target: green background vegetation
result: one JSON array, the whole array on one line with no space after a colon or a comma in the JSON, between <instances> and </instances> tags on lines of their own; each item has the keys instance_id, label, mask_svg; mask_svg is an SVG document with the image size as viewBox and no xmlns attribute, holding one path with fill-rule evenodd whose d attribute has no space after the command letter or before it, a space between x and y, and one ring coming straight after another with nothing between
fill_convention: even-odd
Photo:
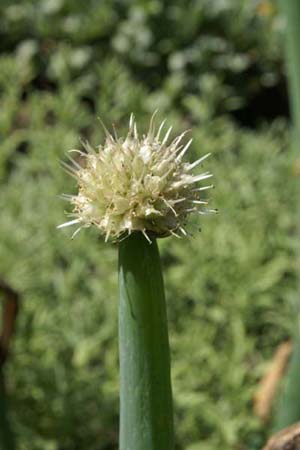
<instances>
[{"instance_id":1,"label":"green background vegetation","mask_svg":"<svg viewBox=\"0 0 300 450\"><path fill-rule=\"evenodd\" d=\"M219 216L205 217L197 224L193 238L181 240L170 238L159 241L165 276L170 330L177 450L252 450L262 447L266 430L252 414L252 399L259 379L277 344L290 335L299 268L299 241L296 231L296 182L300 169L290 157L286 86L283 62L283 23L272 1L215 0L128 1L58 0L22 1L2 0L0 12L0 211L0 274L23 296L12 357L5 370L12 411L12 422L21 450L117 450L118 425L117 294L117 248L103 243L94 229L83 231L70 241L71 230L57 231L55 226L65 221L64 210L68 208L57 196L75 191L75 184L58 165L68 149L80 146L80 137L96 145L104 138L97 117L101 117L109 127L113 121L120 131L126 128L130 112L134 112L143 130L155 108L159 108L159 116L175 124L176 133L191 126L194 139L190 159L208 152L214 153L205 166L214 173L213 205L220 210Z\"/></svg>"}]
</instances>

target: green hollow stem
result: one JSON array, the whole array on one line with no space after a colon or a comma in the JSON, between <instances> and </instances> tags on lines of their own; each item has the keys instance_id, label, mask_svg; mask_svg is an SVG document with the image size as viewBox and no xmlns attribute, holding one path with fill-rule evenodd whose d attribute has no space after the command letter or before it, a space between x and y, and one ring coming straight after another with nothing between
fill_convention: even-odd
<instances>
[{"instance_id":1,"label":"green hollow stem","mask_svg":"<svg viewBox=\"0 0 300 450\"><path fill-rule=\"evenodd\" d=\"M154 238L151 245L140 232L133 234L119 244L119 344L120 366L120 421L119 450L174 450L174 443L173 410L170 371L170 358L166 306L160 259L157 243Z\"/></svg>"},{"instance_id":2,"label":"green hollow stem","mask_svg":"<svg viewBox=\"0 0 300 450\"><path fill-rule=\"evenodd\" d=\"M12 432L7 415L7 402L4 383L3 376L1 369L0 370L0 450L15 450L15 445L14 438Z\"/></svg>"},{"instance_id":3,"label":"green hollow stem","mask_svg":"<svg viewBox=\"0 0 300 450\"><path fill-rule=\"evenodd\" d=\"M288 77L288 85L290 102L290 106L292 117L294 133L294 150L298 150L297 142L299 142L300 134L300 4L299 0L281 0L279 1L281 9L286 21L286 57Z\"/></svg>"},{"instance_id":4,"label":"green hollow stem","mask_svg":"<svg viewBox=\"0 0 300 450\"><path fill-rule=\"evenodd\" d=\"M300 363L300 341L299 330L297 329L294 335L293 340L294 343L292 355L290 359L289 368L283 383L281 395L279 399L278 407L276 410L275 418L273 426L274 431L278 431L289 426L300 420L300 392L299 385Z\"/></svg>"},{"instance_id":5,"label":"green hollow stem","mask_svg":"<svg viewBox=\"0 0 300 450\"><path fill-rule=\"evenodd\" d=\"M290 107L293 125L293 143L292 147L293 153L292 157L297 156L300 139L300 0L279 0L280 7L286 22L286 58L288 78L288 84ZM288 369L283 381L283 383L274 417L273 428L279 430L288 426L300 420L300 328L299 324L300 320L300 313L299 300L295 300L295 310L293 316L294 323L293 350Z\"/></svg>"}]
</instances>

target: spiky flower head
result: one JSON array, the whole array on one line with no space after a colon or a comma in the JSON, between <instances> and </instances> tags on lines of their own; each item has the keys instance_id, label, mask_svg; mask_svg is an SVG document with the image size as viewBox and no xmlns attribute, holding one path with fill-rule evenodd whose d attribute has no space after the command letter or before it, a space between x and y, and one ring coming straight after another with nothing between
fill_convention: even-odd
<instances>
[{"instance_id":1,"label":"spiky flower head","mask_svg":"<svg viewBox=\"0 0 300 450\"><path fill-rule=\"evenodd\" d=\"M182 160L192 141L192 138L185 145L181 144L186 132L183 133L170 142L171 126L162 139L161 136L165 120L156 131L154 124L154 115L152 116L148 133L142 136L138 135L136 123L133 115L130 116L129 131L125 139L113 136L105 129L106 135L105 144L94 149L87 143L83 144L86 151L70 150L80 154L86 161L82 167L77 161L70 157L71 165L65 165L66 170L78 180L78 195L63 195L64 198L70 201L74 208L70 215L73 219L59 226L59 228L75 224L79 225L73 236L82 228L95 225L105 237L106 242L109 238L119 239L128 235L135 231L141 231L150 242L151 236L162 237L173 235L180 237L187 234L185 227L189 215L193 213L206 214L215 211L204 207L208 202L202 198L202 191L211 188L211 185L199 187L198 183L213 176L208 172L197 174L191 172L210 155L207 154L191 164Z\"/></svg>"}]
</instances>

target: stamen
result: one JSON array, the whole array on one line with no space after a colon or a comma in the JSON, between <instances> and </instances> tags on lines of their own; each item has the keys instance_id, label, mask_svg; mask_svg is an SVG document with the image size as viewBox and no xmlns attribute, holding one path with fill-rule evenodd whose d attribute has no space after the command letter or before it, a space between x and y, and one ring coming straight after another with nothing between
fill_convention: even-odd
<instances>
[{"instance_id":1,"label":"stamen","mask_svg":"<svg viewBox=\"0 0 300 450\"><path fill-rule=\"evenodd\" d=\"M176 204L186 200L186 198L179 198L181 199L174 200L173 203Z\"/></svg>"},{"instance_id":2,"label":"stamen","mask_svg":"<svg viewBox=\"0 0 300 450\"><path fill-rule=\"evenodd\" d=\"M113 142L114 142L113 136L111 135L102 121L100 117L98 117L98 121L99 120L102 127L107 138Z\"/></svg>"},{"instance_id":3,"label":"stamen","mask_svg":"<svg viewBox=\"0 0 300 450\"><path fill-rule=\"evenodd\" d=\"M212 154L210 153L207 154L200 158L196 161L193 163L188 165L188 169L187 169L188 171L194 168L198 165L200 164L207 158Z\"/></svg>"},{"instance_id":4,"label":"stamen","mask_svg":"<svg viewBox=\"0 0 300 450\"><path fill-rule=\"evenodd\" d=\"M185 237L186 235L187 237L187 232L185 231L183 227L179 227L179 229Z\"/></svg>"},{"instance_id":5,"label":"stamen","mask_svg":"<svg viewBox=\"0 0 300 450\"><path fill-rule=\"evenodd\" d=\"M150 121L148 135L151 140L153 139L154 135L155 128L154 125L154 121L155 117L158 112L158 109L156 109L152 115Z\"/></svg>"},{"instance_id":6,"label":"stamen","mask_svg":"<svg viewBox=\"0 0 300 450\"><path fill-rule=\"evenodd\" d=\"M193 200L189 200L189 202L196 204L203 204L207 205L209 203L207 201Z\"/></svg>"},{"instance_id":7,"label":"stamen","mask_svg":"<svg viewBox=\"0 0 300 450\"><path fill-rule=\"evenodd\" d=\"M81 231L82 227L79 228L72 234L71 239L75 239L73 238Z\"/></svg>"},{"instance_id":8,"label":"stamen","mask_svg":"<svg viewBox=\"0 0 300 450\"><path fill-rule=\"evenodd\" d=\"M165 145L168 140L168 139L173 127L171 126L168 130L162 142L162 146Z\"/></svg>"},{"instance_id":9,"label":"stamen","mask_svg":"<svg viewBox=\"0 0 300 450\"><path fill-rule=\"evenodd\" d=\"M208 185L210 186L206 186L192 189L192 192L203 191L209 189L214 188L214 185Z\"/></svg>"},{"instance_id":10,"label":"stamen","mask_svg":"<svg viewBox=\"0 0 300 450\"><path fill-rule=\"evenodd\" d=\"M74 200L76 197L76 196L68 194L62 194L58 197L63 200L70 201Z\"/></svg>"},{"instance_id":11,"label":"stamen","mask_svg":"<svg viewBox=\"0 0 300 450\"><path fill-rule=\"evenodd\" d=\"M190 146L193 140L194 139L190 139L183 149L179 154L176 159L176 161L180 161Z\"/></svg>"},{"instance_id":12,"label":"stamen","mask_svg":"<svg viewBox=\"0 0 300 450\"><path fill-rule=\"evenodd\" d=\"M170 230L170 233L174 236L179 239L183 238L172 230Z\"/></svg>"},{"instance_id":13,"label":"stamen","mask_svg":"<svg viewBox=\"0 0 300 450\"><path fill-rule=\"evenodd\" d=\"M175 150L176 148L181 141L184 136L189 132L191 131L189 130L187 130L182 133L182 134L175 138L173 142L171 143L170 147L174 147Z\"/></svg>"},{"instance_id":14,"label":"stamen","mask_svg":"<svg viewBox=\"0 0 300 450\"><path fill-rule=\"evenodd\" d=\"M81 170L82 168L71 156L67 155L67 157L74 165L78 170Z\"/></svg>"},{"instance_id":15,"label":"stamen","mask_svg":"<svg viewBox=\"0 0 300 450\"><path fill-rule=\"evenodd\" d=\"M158 132L156 136L156 140L158 141L160 136L160 134L164 125L166 121L167 120L163 120L163 121L160 126L158 130Z\"/></svg>"},{"instance_id":16,"label":"stamen","mask_svg":"<svg viewBox=\"0 0 300 450\"><path fill-rule=\"evenodd\" d=\"M193 181L192 181L193 183L209 178L213 176L211 173L207 172L206 173L193 177Z\"/></svg>"},{"instance_id":17,"label":"stamen","mask_svg":"<svg viewBox=\"0 0 300 450\"><path fill-rule=\"evenodd\" d=\"M129 129L131 130L133 129L134 119L134 115L132 112L130 115L129 125Z\"/></svg>"},{"instance_id":18,"label":"stamen","mask_svg":"<svg viewBox=\"0 0 300 450\"><path fill-rule=\"evenodd\" d=\"M80 140L81 143L89 155L90 154L94 154L92 155L97 156L97 154L93 148L89 143L90 142L86 141Z\"/></svg>"},{"instance_id":19,"label":"stamen","mask_svg":"<svg viewBox=\"0 0 300 450\"><path fill-rule=\"evenodd\" d=\"M83 152L77 149L71 149L67 152L72 153L76 153L80 154L80 156L86 157L86 153Z\"/></svg>"},{"instance_id":20,"label":"stamen","mask_svg":"<svg viewBox=\"0 0 300 450\"><path fill-rule=\"evenodd\" d=\"M78 171L77 171L70 166L66 163L63 161L60 162L60 163L66 172L72 177L76 180L78 181Z\"/></svg>"},{"instance_id":21,"label":"stamen","mask_svg":"<svg viewBox=\"0 0 300 450\"><path fill-rule=\"evenodd\" d=\"M164 202L174 214L176 218L178 215L177 213L170 203L164 198L161 199L164 201Z\"/></svg>"},{"instance_id":22,"label":"stamen","mask_svg":"<svg viewBox=\"0 0 300 450\"><path fill-rule=\"evenodd\" d=\"M69 221L57 226L56 228L59 229L69 226L73 225L74 224L80 223L80 220L78 219L74 219L76 220Z\"/></svg>"},{"instance_id":23,"label":"stamen","mask_svg":"<svg viewBox=\"0 0 300 450\"><path fill-rule=\"evenodd\" d=\"M152 242L146 232L144 228L142 231L142 232L147 241L151 244L152 244Z\"/></svg>"}]
</instances>

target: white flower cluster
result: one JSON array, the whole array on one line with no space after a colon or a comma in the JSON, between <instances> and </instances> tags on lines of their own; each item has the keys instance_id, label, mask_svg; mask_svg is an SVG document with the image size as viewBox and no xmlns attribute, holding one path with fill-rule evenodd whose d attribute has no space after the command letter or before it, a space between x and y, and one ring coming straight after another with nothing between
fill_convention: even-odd
<instances>
[{"instance_id":1,"label":"white flower cluster","mask_svg":"<svg viewBox=\"0 0 300 450\"><path fill-rule=\"evenodd\" d=\"M79 188L77 195L63 195L74 207L71 220L59 226L59 228L75 224L79 225L73 236L84 227L95 225L105 237L106 242L110 237L117 239L125 237L135 231L140 231L151 242L151 236L162 237L173 235L180 237L187 234L185 227L187 216L192 213L206 214L215 210L204 208L207 203L201 196L201 191L211 188L212 185L198 187L197 183L212 177L211 173L192 174L192 170L202 163L209 155L209 153L191 164L183 162L183 158L190 145L192 140L185 145L181 143L186 131L169 143L169 138L172 128L171 126L162 139L161 136L165 121L155 131L154 114L151 119L148 134L139 137L134 116L131 114L128 134L125 139L114 137L106 131L106 142L95 151L88 143L84 144L86 152L72 150L84 157L86 163L82 166L70 156L71 165L65 165L66 170L77 179Z\"/></svg>"}]
</instances>

